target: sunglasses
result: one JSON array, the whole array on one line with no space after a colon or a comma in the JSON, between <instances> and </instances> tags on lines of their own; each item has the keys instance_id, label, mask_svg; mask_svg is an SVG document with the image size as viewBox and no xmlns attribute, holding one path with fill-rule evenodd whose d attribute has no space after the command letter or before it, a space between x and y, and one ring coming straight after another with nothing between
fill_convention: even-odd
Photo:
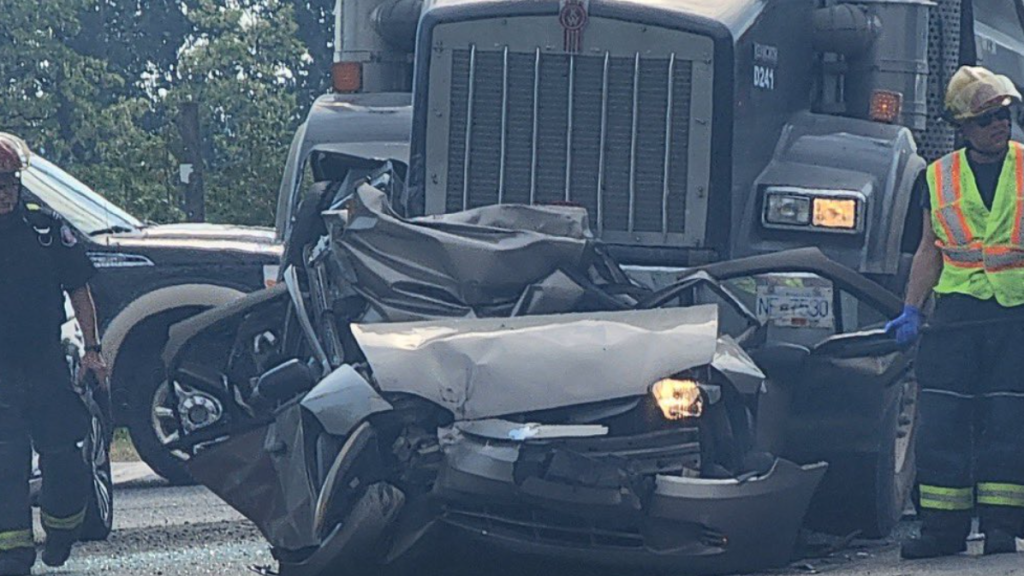
<instances>
[{"instance_id":1,"label":"sunglasses","mask_svg":"<svg viewBox=\"0 0 1024 576\"><path fill-rule=\"evenodd\" d=\"M1011 118L1010 108L1002 107L996 110L977 117L972 120L976 125L983 128L988 126L997 120L1004 121L1009 121Z\"/></svg>"}]
</instances>

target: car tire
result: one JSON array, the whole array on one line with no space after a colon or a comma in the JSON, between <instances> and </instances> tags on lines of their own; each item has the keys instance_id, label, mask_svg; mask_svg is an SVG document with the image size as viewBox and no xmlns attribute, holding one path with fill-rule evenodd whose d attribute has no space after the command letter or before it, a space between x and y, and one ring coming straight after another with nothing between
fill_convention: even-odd
<instances>
[{"instance_id":1,"label":"car tire","mask_svg":"<svg viewBox=\"0 0 1024 576\"><path fill-rule=\"evenodd\" d=\"M162 362L155 353L142 361L133 372L132 385L126 421L134 446L140 457L153 471L173 485L187 485L194 484L194 480L186 469L185 460L165 447L160 435L169 436L167 428L160 433L156 430L157 422L162 419L165 424L171 427L167 411L158 413L158 410L170 408L164 401L168 391Z\"/></svg>"},{"instance_id":2,"label":"car tire","mask_svg":"<svg viewBox=\"0 0 1024 576\"><path fill-rule=\"evenodd\" d=\"M110 448L112 433L109 421L103 414L91 413L90 431L82 447L83 457L87 463L90 475L89 497L87 502L86 513L81 537L82 541L97 541L106 540L112 530L114 511L113 507L114 491L110 457Z\"/></svg>"},{"instance_id":3,"label":"car tire","mask_svg":"<svg viewBox=\"0 0 1024 576\"><path fill-rule=\"evenodd\" d=\"M916 475L916 461L913 445L916 417L917 383L911 378L900 385L902 389L894 398L880 423L878 452L840 456L830 459L828 474L812 503L810 527L843 536L858 531L863 538L886 538L899 521L913 489Z\"/></svg>"}]
</instances>

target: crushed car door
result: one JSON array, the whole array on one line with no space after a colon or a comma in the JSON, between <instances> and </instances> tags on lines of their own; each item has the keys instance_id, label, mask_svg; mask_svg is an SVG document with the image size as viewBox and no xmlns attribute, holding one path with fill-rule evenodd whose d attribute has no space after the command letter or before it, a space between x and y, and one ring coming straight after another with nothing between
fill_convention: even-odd
<instances>
[{"instance_id":1,"label":"crushed car door","mask_svg":"<svg viewBox=\"0 0 1024 576\"><path fill-rule=\"evenodd\" d=\"M916 385L911 368L913 349L901 348L884 331L885 322L899 313L902 301L896 295L859 274L828 259L815 249L804 249L722 263L704 269L753 309L765 327L764 339L749 353L769 377L758 420L759 429L780 431L774 438L768 430L758 436L774 450L797 462L828 461L831 466L811 512L812 519L828 519L823 528L842 533L857 529L872 535L884 535L897 519L914 480L912 441L916 412Z\"/></svg>"}]
</instances>

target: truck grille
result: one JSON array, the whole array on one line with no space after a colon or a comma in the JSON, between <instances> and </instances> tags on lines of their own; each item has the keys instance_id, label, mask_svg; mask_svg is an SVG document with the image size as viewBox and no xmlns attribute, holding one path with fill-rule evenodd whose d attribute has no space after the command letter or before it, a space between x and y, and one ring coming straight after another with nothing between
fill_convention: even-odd
<instances>
[{"instance_id":1,"label":"truck grille","mask_svg":"<svg viewBox=\"0 0 1024 576\"><path fill-rule=\"evenodd\" d=\"M633 240L646 237L644 244L670 244L670 236L684 233L686 220L693 61L671 54L667 57L620 56L609 53L578 55L515 51L508 49L483 50L472 46L451 51L451 84L445 210L449 212L498 203L570 203L585 207L598 234L607 237L609 232Z\"/></svg>"}]
</instances>

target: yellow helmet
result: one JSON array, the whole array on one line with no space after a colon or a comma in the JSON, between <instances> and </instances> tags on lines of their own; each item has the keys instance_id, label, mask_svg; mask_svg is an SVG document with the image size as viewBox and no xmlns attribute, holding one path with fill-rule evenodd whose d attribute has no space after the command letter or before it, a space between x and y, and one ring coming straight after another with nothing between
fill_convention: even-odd
<instances>
[{"instance_id":1,"label":"yellow helmet","mask_svg":"<svg viewBox=\"0 0 1024 576\"><path fill-rule=\"evenodd\" d=\"M984 67L962 66L954 75L948 85L945 101L946 110L953 120L960 122L980 116L993 109L1021 102L1022 96L1008 76L995 74Z\"/></svg>"}]
</instances>

